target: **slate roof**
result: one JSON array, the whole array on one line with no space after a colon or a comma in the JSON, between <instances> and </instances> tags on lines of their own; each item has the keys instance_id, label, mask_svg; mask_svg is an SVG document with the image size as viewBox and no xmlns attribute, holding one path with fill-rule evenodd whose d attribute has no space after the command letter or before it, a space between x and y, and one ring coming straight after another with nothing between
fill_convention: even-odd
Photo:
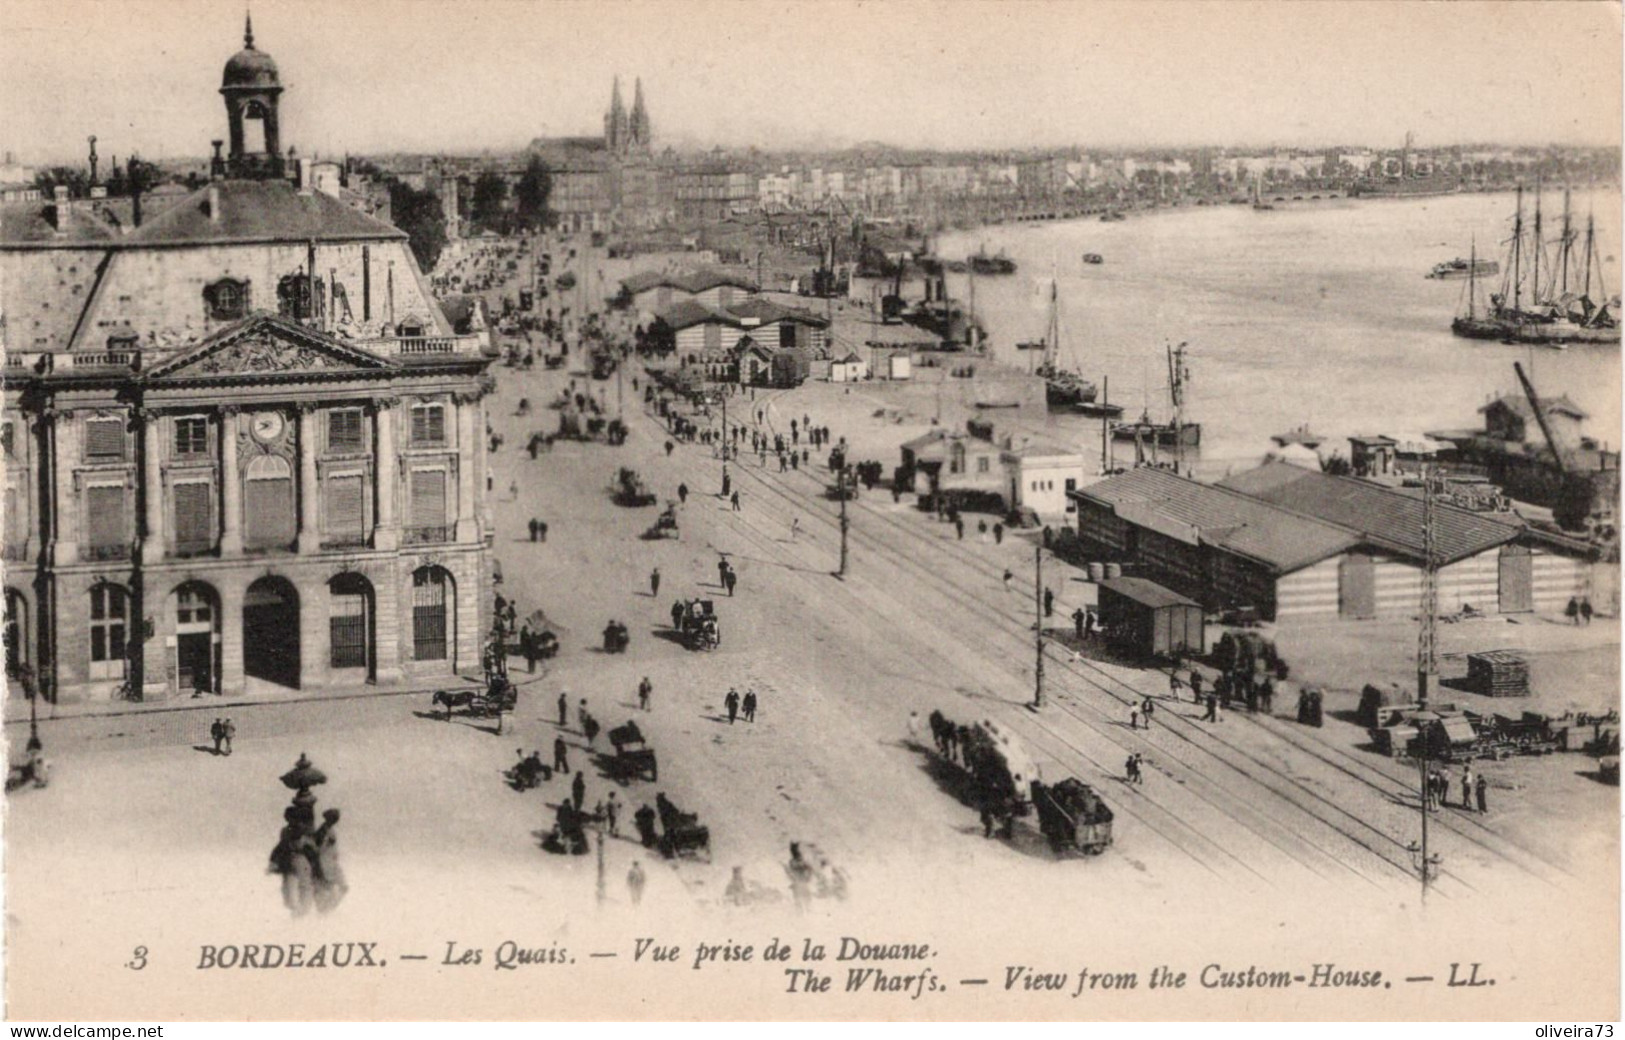
<instances>
[{"instance_id":1,"label":"slate roof","mask_svg":"<svg viewBox=\"0 0 1625 1040\"><path fill-rule=\"evenodd\" d=\"M1365 542L1419 562L1424 558L1423 531L1423 503L1420 496L1349 477L1332 476L1278 463L1270 463L1221 481L1218 486L1358 533ZM1515 540L1524 526L1438 501L1436 505L1435 554L1443 565Z\"/></svg>"},{"instance_id":2,"label":"slate roof","mask_svg":"<svg viewBox=\"0 0 1625 1040\"><path fill-rule=\"evenodd\" d=\"M829 324L822 318L805 311L788 307L758 298L748 300L728 305L725 309L730 313L742 319L756 319L761 324L786 321L823 328Z\"/></svg>"},{"instance_id":3,"label":"slate roof","mask_svg":"<svg viewBox=\"0 0 1625 1040\"><path fill-rule=\"evenodd\" d=\"M1358 546L1360 540L1354 531L1310 517L1296 514L1220 486L1205 484L1163 470L1148 467L1129 471L1071 493L1075 499L1104 504L1125 520L1191 544L1213 545L1263 563L1279 574L1289 573Z\"/></svg>"},{"instance_id":4,"label":"slate roof","mask_svg":"<svg viewBox=\"0 0 1625 1040\"><path fill-rule=\"evenodd\" d=\"M122 239L131 246L215 243L406 239L406 232L356 210L318 190L301 195L292 184L281 181L224 180L199 188ZM218 222L210 218L209 203L211 188L218 188L221 209Z\"/></svg>"},{"instance_id":5,"label":"slate roof","mask_svg":"<svg viewBox=\"0 0 1625 1040\"><path fill-rule=\"evenodd\" d=\"M122 230L132 224L132 203L126 197L92 200L74 200L70 206L65 236L57 236L54 222L55 203L49 198L0 205L0 246L101 243L126 240ZM150 221L154 207L150 198L143 198L145 215Z\"/></svg>"},{"instance_id":6,"label":"slate roof","mask_svg":"<svg viewBox=\"0 0 1625 1040\"><path fill-rule=\"evenodd\" d=\"M747 277L713 268L705 268L700 270L681 272L637 272L622 280L622 286L627 293L634 294L661 286L667 286L695 294L723 285L728 285L746 289L753 292L758 290L757 284Z\"/></svg>"}]
</instances>

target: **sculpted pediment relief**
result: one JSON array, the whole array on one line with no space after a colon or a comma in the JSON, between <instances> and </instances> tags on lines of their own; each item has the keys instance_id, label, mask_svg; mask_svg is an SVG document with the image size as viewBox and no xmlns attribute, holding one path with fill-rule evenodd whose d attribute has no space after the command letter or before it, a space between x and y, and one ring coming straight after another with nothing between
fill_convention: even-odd
<instances>
[{"instance_id":1,"label":"sculpted pediment relief","mask_svg":"<svg viewBox=\"0 0 1625 1040\"><path fill-rule=\"evenodd\" d=\"M182 378L202 376L230 376L329 371L376 371L393 367L386 360L337 340L276 319L260 318L217 334L187 353L156 366L149 374L155 378Z\"/></svg>"}]
</instances>

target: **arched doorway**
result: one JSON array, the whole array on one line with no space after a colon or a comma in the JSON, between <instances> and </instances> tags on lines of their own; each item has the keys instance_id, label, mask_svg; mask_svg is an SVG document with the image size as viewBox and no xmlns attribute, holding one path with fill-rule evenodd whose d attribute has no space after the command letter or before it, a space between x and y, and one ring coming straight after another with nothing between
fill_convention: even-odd
<instances>
[{"instance_id":1,"label":"arched doorway","mask_svg":"<svg viewBox=\"0 0 1625 1040\"><path fill-rule=\"evenodd\" d=\"M330 668L339 675L363 676L369 681L375 677L374 630L374 592L369 580L359 573L343 573L329 580L330 606Z\"/></svg>"},{"instance_id":2,"label":"arched doorway","mask_svg":"<svg viewBox=\"0 0 1625 1040\"><path fill-rule=\"evenodd\" d=\"M171 605L175 634L175 692L180 695L197 695L205 693L218 693L220 689L220 623L219 598L215 588L203 582L193 581L178 586L171 595Z\"/></svg>"},{"instance_id":3,"label":"arched doorway","mask_svg":"<svg viewBox=\"0 0 1625 1040\"><path fill-rule=\"evenodd\" d=\"M4 632L5 674L8 679L17 679L31 669L32 663L31 647L28 639L29 619L26 598L18 590L9 587L5 589L4 618ZM21 697L24 693L19 683L12 683L11 687L14 694Z\"/></svg>"},{"instance_id":4,"label":"arched doorway","mask_svg":"<svg viewBox=\"0 0 1625 1040\"><path fill-rule=\"evenodd\" d=\"M453 577L445 568L427 564L412 573L413 629L413 659L417 661L442 661L451 659L450 648L455 645L455 585Z\"/></svg>"},{"instance_id":5,"label":"arched doorway","mask_svg":"<svg viewBox=\"0 0 1625 1040\"><path fill-rule=\"evenodd\" d=\"M245 596L242 617L244 675L293 688L298 688L300 669L300 612L297 591L286 578L268 576L259 579L249 586Z\"/></svg>"}]
</instances>

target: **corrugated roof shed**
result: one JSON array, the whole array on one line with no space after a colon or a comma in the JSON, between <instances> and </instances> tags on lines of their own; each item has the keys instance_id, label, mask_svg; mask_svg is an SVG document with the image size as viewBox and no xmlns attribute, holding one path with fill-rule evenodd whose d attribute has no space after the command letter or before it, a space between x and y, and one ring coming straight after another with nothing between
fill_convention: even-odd
<instances>
[{"instance_id":1,"label":"corrugated roof shed","mask_svg":"<svg viewBox=\"0 0 1625 1040\"><path fill-rule=\"evenodd\" d=\"M1205 484L1159 469L1146 467L1103 480L1073 493L1074 497L1108 506L1125 520L1191 544L1209 544L1251 558L1284 574L1331 557L1358 545L1359 537L1345 528L1291 512L1217 486Z\"/></svg>"},{"instance_id":2,"label":"corrugated roof shed","mask_svg":"<svg viewBox=\"0 0 1625 1040\"><path fill-rule=\"evenodd\" d=\"M1358 533L1367 542L1419 562L1424 557L1422 497L1354 478L1332 476L1278 463L1268 463L1261 467L1223 480L1219 486ZM1442 502L1436 504L1435 550L1440 563L1450 563L1514 540L1523 530L1522 523L1512 523Z\"/></svg>"},{"instance_id":3,"label":"corrugated roof shed","mask_svg":"<svg viewBox=\"0 0 1625 1040\"><path fill-rule=\"evenodd\" d=\"M657 319L674 331L702 324L715 323L736 328L744 328L743 323L733 316L694 300L683 300L671 306L657 315Z\"/></svg>"}]
</instances>

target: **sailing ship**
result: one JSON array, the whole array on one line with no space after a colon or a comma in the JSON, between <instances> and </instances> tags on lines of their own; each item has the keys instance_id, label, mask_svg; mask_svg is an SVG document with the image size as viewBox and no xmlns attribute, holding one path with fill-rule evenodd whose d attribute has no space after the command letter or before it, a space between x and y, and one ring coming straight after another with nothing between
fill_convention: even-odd
<instances>
[{"instance_id":1,"label":"sailing ship","mask_svg":"<svg viewBox=\"0 0 1625 1040\"><path fill-rule=\"evenodd\" d=\"M1037 366L1035 373L1046 382L1046 401L1051 410L1068 411L1094 401L1097 395L1097 386L1075 370L1062 367L1059 358L1059 323L1058 290L1055 278L1050 278L1049 320L1045 336L1035 345L1044 352L1042 363ZM1034 344L1018 344L1018 349L1033 349Z\"/></svg>"},{"instance_id":2,"label":"sailing ship","mask_svg":"<svg viewBox=\"0 0 1625 1040\"><path fill-rule=\"evenodd\" d=\"M1201 424L1183 420L1184 389L1190 378L1190 371L1185 362L1187 343L1181 343L1177 348L1170 346L1167 350L1169 373L1169 392L1174 414L1170 421L1161 423L1151 420L1148 408L1137 421L1112 425L1112 435L1115 439L1135 442L1143 454L1145 448L1169 448L1177 450L1200 447Z\"/></svg>"},{"instance_id":3,"label":"sailing ship","mask_svg":"<svg viewBox=\"0 0 1625 1040\"><path fill-rule=\"evenodd\" d=\"M1566 191L1562 233L1558 240L1556 261L1547 261L1544 282L1541 267L1545 249L1538 187L1532 228L1526 236L1523 215L1523 191L1520 185L1501 291L1489 293L1487 308L1479 307L1476 267L1476 245L1470 262L1465 310L1452 321L1452 332L1459 337L1562 347L1569 343L1618 344L1621 338L1619 319L1620 299L1607 294L1593 216L1588 216L1582 248L1575 250L1580 237L1572 225Z\"/></svg>"}]
</instances>

